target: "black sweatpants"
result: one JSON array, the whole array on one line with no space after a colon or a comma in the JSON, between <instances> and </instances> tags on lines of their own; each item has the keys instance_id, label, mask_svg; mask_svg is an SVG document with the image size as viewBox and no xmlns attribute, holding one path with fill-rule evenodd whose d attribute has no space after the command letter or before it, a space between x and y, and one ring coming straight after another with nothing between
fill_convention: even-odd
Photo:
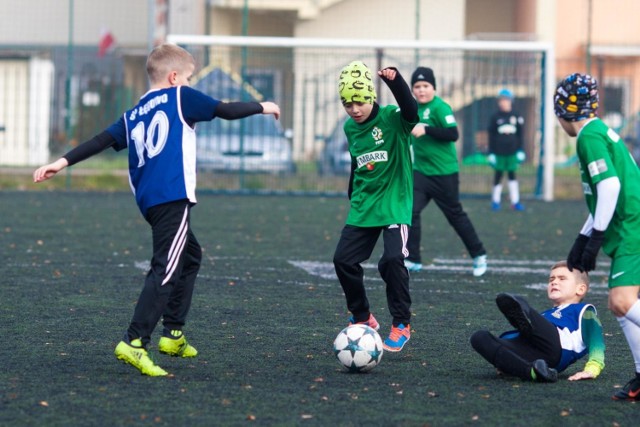
<instances>
[{"instance_id":1,"label":"black sweatpants","mask_svg":"<svg viewBox=\"0 0 640 427\"><path fill-rule=\"evenodd\" d=\"M395 326L400 324L409 325L411 318L411 299L409 289L409 274L403 263L407 253L406 244L408 225L399 224L383 227L359 227L347 225L343 228L333 259L335 270L346 297L347 307L352 314L356 322L366 321L370 313L370 308L364 285L364 275L361 263L369 259L382 231L384 246L383 254L378 263L378 269L382 278L386 285L386 294L389 310Z\"/></svg>"},{"instance_id":2,"label":"black sweatpants","mask_svg":"<svg viewBox=\"0 0 640 427\"><path fill-rule=\"evenodd\" d=\"M532 363L538 359L544 359L550 367L555 368L562 358L562 349L559 335L556 326L550 322L535 310L529 309L527 313L532 325L531 333L525 335L520 333L514 338L499 338L485 330L476 331L470 338L472 347L490 363L502 372L526 380L531 380L531 371Z\"/></svg>"},{"instance_id":3,"label":"black sweatpants","mask_svg":"<svg viewBox=\"0 0 640 427\"><path fill-rule=\"evenodd\" d=\"M408 260L417 263L421 263L420 247L421 243L421 212L429 203L433 199L445 216L447 220L461 239L471 257L476 257L487 253L470 220L459 201L459 173L439 176L427 176L414 170L414 181L412 219L412 225L410 229L408 244L409 253Z\"/></svg>"},{"instance_id":4,"label":"black sweatpants","mask_svg":"<svg viewBox=\"0 0 640 427\"><path fill-rule=\"evenodd\" d=\"M131 322L127 332L130 339L140 338L144 346L148 345L152 333L161 317L165 328L181 330L185 323L190 306L196 277L199 270L202 256L201 248L190 228L190 214L191 204L186 200L151 207L147 212L146 219L152 228L153 254L151 265L146 277L144 286L137 302Z\"/></svg>"}]
</instances>

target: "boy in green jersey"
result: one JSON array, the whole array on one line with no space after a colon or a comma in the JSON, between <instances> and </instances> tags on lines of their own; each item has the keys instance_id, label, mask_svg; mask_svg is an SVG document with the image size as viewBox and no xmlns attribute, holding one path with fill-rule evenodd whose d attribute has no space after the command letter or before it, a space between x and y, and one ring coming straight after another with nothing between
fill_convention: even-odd
<instances>
[{"instance_id":1,"label":"boy in green jersey","mask_svg":"<svg viewBox=\"0 0 640 427\"><path fill-rule=\"evenodd\" d=\"M636 376L612 397L617 400L640 400L640 304L638 297L640 286L640 183L640 171L621 138L597 117L598 97L597 81L591 76L575 73L568 76L557 85L554 98L554 111L563 130L571 137L577 137L576 148L579 161L582 185L589 213L588 217L568 255L567 264L570 269L576 268L582 271L590 271L595 268L597 255L601 247L612 259L609 275L609 308L617 318L630 347L634 359Z\"/></svg>"},{"instance_id":2,"label":"boy in green jersey","mask_svg":"<svg viewBox=\"0 0 640 427\"><path fill-rule=\"evenodd\" d=\"M418 67L411 76L412 92L418 103L418 114L420 121L412 131L412 142L414 159L413 170L414 189L413 194L412 222L407 245L410 254L404 262L410 272L419 272L422 268L420 249L421 243L421 212L433 199L447 220L461 239L472 260L474 277L483 276L487 269L486 251L459 199L459 168L455 142L459 136L457 125L452 109L444 100L436 95L436 81L432 68Z\"/></svg>"},{"instance_id":3,"label":"boy in green jersey","mask_svg":"<svg viewBox=\"0 0 640 427\"><path fill-rule=\"evenodd\" d=\"M378 270L386 285L387 300L392 320L391 332L384 342L384 348L389 351L396 352L401 350L410 337L411 301L409 290L409 274L403 263L408 253L406 247L408 228L411 222L412 196L412 184L409 134L418 121L417 106L405 81L397 70L391 67L380 70L378 74L390 89L399 105L380 106L376 102L376 93L371 72L361 61L353 61L341 70L339 82L339 93L343 107L350 117L344 124L344 131L347 137L352 164L349 186L350 210L333 258L336 273L345 294L348 309L352 314L348 324L362 323L378 330L379 324L369 310L369 304L364 285L362 263L370 257L381 232L384 240L384 252L378 264Z\"/></svg>"}]
</instances>

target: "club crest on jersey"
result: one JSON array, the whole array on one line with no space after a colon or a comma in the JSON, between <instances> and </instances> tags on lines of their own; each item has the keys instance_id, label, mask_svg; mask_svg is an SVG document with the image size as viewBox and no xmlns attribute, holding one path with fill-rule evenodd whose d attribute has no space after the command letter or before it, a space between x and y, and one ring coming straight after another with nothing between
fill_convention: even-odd
<instances>
[{"instance_id":1,"label":"club crest on jersey","mask_svg":"<svg viewBox=\"0 0 640 427\"><path fill-rule=\"evenodd\" d=\"M562 315L561 310L558 309L551 313L551 314L554 318L561 319L562 317Z\"/></svg>"},{"instance_id":2,"label":"club crest on jersey","mask_svg":"<svg viewBox=\"0 0 640 427\"><path fill-rule=\"evenodd\" d=\"M428 118L429 120L430 112L430 108L426 108L423 113L423 119L427 120Z\"/></svg>"},{"instance_id":3,"label":"club crest on jersey","mask_svg":"<svg viewBox=\"0 0 640 427\"><path fill-rule=\"evenodd\" d=\"M514 124L510 123L504 123L497 127L497 130L498 134L505 135L513 135L517 133L517 128Z\"/></svg>"},{"instance_id":4,"label":"club crest on jersey","mask_svg":"<svg viewBox=\"0 0 640 427\"><path fill-rule=\"evenodd\" d=\"M377 126L373 128L372 133L371 133L376 145L379 145L384 143L383 134L382 130L378 127Z\"/></svg>"},{"instance_id":5,"label":"club crest on jersey","mask_svg":"<svg viewBox=\"0 0 640 427\"><path fill-rule=\"evenodd\" d=\"M364 166L369 170L373 170L375 166L375 163L380 162L384 162L388 161L388 155L387 151L375 151L361 155L356 158L357 164L358 169Z\"/></svg>"}]
</instances>

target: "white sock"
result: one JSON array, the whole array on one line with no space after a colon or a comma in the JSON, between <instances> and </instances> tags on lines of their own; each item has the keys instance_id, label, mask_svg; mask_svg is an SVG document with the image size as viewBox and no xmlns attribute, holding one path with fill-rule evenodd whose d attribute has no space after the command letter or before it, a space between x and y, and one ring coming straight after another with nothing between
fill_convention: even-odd
<instances>
[{"instance_id":1,"label":"white sock","mask_svg":"<svg viewBox=\"0 0 640 427\"><path fill-rule=\"evenodd\" d=\"M509 180L508 183L509 193L512 206L514 204L520 203L519 202L519 197L520 199L519 190L519 184L517 180Z\"/></svg>"},{"instance_id":2,"label":"white sock","mask_svg":"<svg viewBox=\"0 0 640 427\"><path fill-rule=\"evenodd\" d=\"M640 300L637 300L631 307L627 312L624 317L625 317L639 327L640 327Z\"/></svg>"},{"instance_id":3,"label":"white sock","mask_svg":"<svg viewBox=\"0 0 640 427\"><path fill-rule=\"evenodd\" d=\"M634 360L636 372L640 372L640 327L634 323L625 316L621 317L616 317L626 338L632 354Z\"/></svg>"},{"instance_id":4,"label":"white sock","mask_svg":"<svg viewBox=\"0 0 640 427\"><path fill-rule=\"evenodd\" d=\"M499 204L501 200L502 186L502 184L498 184L493 187L492 198L492 202Z\"/></svg>"}]
</instances>

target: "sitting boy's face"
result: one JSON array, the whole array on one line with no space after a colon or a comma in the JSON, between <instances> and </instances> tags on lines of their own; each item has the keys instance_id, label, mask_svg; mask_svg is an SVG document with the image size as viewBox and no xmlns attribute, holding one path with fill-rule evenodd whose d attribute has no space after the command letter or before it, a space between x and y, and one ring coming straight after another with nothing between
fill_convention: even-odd
<instances>
[{"instance_id":1,"label":"sitting boy's face","mask_svg":"<svg viewBox=\"0 0 640 427\"><path fill-rule=\"evenodd\" d=\"M552 270L550 274L547 291L548 297L554 304L556 306L564 304L578 303L582 300L587 291L587 285L578 281L576 277L578 276L565 267L559 267Z\"/></svg>"},{"instance_id":2,"label":"sitting boy's face","mask_svg":"<svg viewBox=\"0 0 640 427\"><path fill-rule=\"evenodd\" d=\"M373 104L358 102L348 102L343 105L345 110L350 117L357 123L362 123L367 120L371 113L373 108Z\"/></svg>"}]
</instances>

